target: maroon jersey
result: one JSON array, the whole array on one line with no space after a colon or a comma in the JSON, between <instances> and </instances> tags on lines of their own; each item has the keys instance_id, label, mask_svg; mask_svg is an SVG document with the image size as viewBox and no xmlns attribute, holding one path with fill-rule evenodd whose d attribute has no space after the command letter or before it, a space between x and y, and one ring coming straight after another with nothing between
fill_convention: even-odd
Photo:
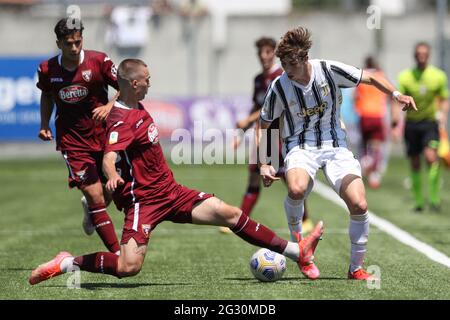
<instances>
[{"instance_id":1,"label":"maroon jersey","mask_svg":"<svg viewBox=\"0 0 450 320\"><path fill-rule=\"evenodd\" d=\"M278 65L274 65L271 69L267 74L261 73L256 76L254 80L254 84L253 101L254 105L252 111L253 112L261 109L264 103L265 96L268 89L272 81L283 73L283 69Z\"/></svg>"},{"instance_id":2,"label":"maroon jersey","mask_svg":"<svg viewBox=\"0 0 450 320\"><path fill-rule=\"evenodd\" d=\"M92 120L92 112L95 108L108 103L108 85L112 86L118 90L115 65L105 53L87 50L82 50L80 54L80 65L73 71L69 71L61 66L61 54L41 63L38 70L38 80L37 87L44 92L50 92L57 106L55 119L57 150L103 151L105 140L104 125Z\"/></svg>"},{"instance_id":3,"label":"maroon jersey","mask_svg":"<svg viewBox=\"0 0 450 320\"><path fill-rule=\"evenodd\" d=\"M158 130L152 118L142 106L138 109L131 109L119 102L116 102L107 119L107 141L104 152L117 151L119 155L116 165L118 172L124 180L125 184L117 188L113 195L114 201L119 210L123 208L128 208L136 203L145 204L164 202L180 187L174 179L173 174L166 162L159 141Z\"/></svg>"}]
</instances>

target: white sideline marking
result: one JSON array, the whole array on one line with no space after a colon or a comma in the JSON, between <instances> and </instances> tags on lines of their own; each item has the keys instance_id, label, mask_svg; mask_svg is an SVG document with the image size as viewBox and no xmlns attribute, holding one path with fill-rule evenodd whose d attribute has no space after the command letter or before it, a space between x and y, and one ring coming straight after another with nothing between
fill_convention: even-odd
<instances>
[{"instance_id":1,"label":"white sideline marking","mask_svg":"<svg viewBox=\"0 0 450 320\"><path fill-rule=\"evenodd\" d=\"M439 263L449 268L450 268L450 258L441 252L429 245L417 239L407 232L399 228L390 222L377 216L373 212L369 211L370 221L371 224L388 234L402 243L414 249L428 257L429 259ZM332 189L319 181L315 180L313 192L314 191L324 198L329 200L348 211L346 204Z\"/></svg>"}]
</instances>

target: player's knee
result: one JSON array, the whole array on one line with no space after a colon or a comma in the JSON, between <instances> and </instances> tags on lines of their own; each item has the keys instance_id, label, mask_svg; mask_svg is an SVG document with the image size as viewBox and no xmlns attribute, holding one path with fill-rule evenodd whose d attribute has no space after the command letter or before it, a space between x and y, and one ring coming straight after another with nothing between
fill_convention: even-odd
<instances>
[{"instance_id":1,"label":"player's knee","mask_svg":"<svg viewBox=\"0 0 450 320\"><path fill-rule=\"evenodd\" d=\"M226 210L227 212L225 218L229 225L234 226L238 221L242 213L242 211L240 208L232 206L227 205L227 209Z\"/></svg>"},{"instance_id":2,"label":"player's knee","mask_svg":"<svg viewBox=\"0 0 450 320\"><path fill-rule=\"evenodd\" d=\"M361 199L352 203L351 214L354 215L362 215L366 213L368 209L368 205L366 199Z\"/></svg>"},{"instance_id":3,"label":"player's knee","mask_svg":"<svg viewBox=\"0 0 450 320\"><path fill-rule=\"evenodd\" d=\"M242 213L241 209L238 208L227 204L221 201L218 205L218 207L216 211L219 216L220 216L222 221L227 225L224 226L234 226L238 221Z\"/></svg>"},{"instance_id":4,"label":"player's knee","mask_svg":"<svg viewBox=\"0 0 450 320\"><path fill-rule=\"evenodd\" d=\"M138 261L128 261L126 262L118 265L117 273L122 277L129 277L137 275L141 270L142 266L142 263Z\"/></svg>"},{"instance_id":5,"label":"player's knee","mask_svg":"<svg viewBox=\"0 0 450 320\"><path fill-rule=\"evenodd\" d=\"M97 187L93 187L92 185L82 189L82 190L85 195L87 199L89 204L92 205L98 204L105 203L105 199L102 188L101 186Z\"/></svg>"},{"instance_id":6,"label":"player's knee","mask_svg":"<svg viewBox=\"0 0 450 320\"><path fill-rule=\"evenodd\" d=\"M292 199L297 200L301 200L305 198L307 194L307 186L297 185L293 185L289 186L289 197Z\"/></svg>"}]
</instances>

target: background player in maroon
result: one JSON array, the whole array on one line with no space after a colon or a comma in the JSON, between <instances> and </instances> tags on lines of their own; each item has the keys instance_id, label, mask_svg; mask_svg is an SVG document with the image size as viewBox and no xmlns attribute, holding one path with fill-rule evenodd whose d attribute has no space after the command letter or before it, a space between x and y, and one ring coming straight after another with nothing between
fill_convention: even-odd
<instances>
[{"instance_id":1,"label":"background player in maroon","mask_svg":"<svg viewBox=\"0 0 450 320\"><path fill-rule=\"evenodd\" d=\"M262 37L255 42L258 57L262 70L254 79L253 99L253 106L248 117L237 122L237 128L245 131L255 125L258 131L258 120L260 116L260 112L264 102L266 92L272 81L283 73L281 66L277 65L275 59L276 42L273 38L267 37ZM259 197L261 188L261 179L259 169L257 164L250 164L247 190L242 199L242 202L240 207L244 214L250 215ZM308 216L308 212L306 202L304 202L304 210L303 221L301 230L304 234L310 232L314 226ZM300 221L295 217L287 216L289 228L299 230ZM279 152L279 173L283 176L282 172L283 162L281 152ZM276 130L279 129L279 121L274 121L269 128L269 133L272 129ZM241 142L241 138L237 137L232 146L236 149ZM230 229L221 227L220 230L224 233L231 233ZM256 153L256 147L251 151ZM272 140L269 137L268 141Z\"/></svg>"},{"instance_id":2,"label":"background player in maroon","mask_svg":"<svg viewBox=\"0 0 450 320\"><path fill-rule=\"evenodd\" d=\"M38 137L45 141L52 140L53 136L49 124L54 105L57 105L55 120L57 149L62 153L69 171L69 186L80 188L85 198L85 218L83 224L86 234L92 234L95 229L108 249L112 252L118 252L120 248L112 221L106 211L106 204L101 181L102 175L101 167L105 137L104 121L112 107L114 101L108 102L108 85L118 89L115 66L106 54L99 52L82 49L83 45L82 33L84 28L80 20L66 18L59 21L56 25L54 30L57 37L57 46L61 50L61 54L41 63L38 70L38 79L37 87L42 90L41 99L41 126Z\"/></svg>"},{"instance_id":3,"label":"background player in maroon","mask_svg":"<svg viewBox=\"0 0 450 320\"><path fill-rule=\"evenodd\" d=\"M192 190L177 183L164 158L158 137L158 129L152 118L139 102L144 98L150 85L150 76L146 65L143 61L135 59L126 59L119 65L118 78L121 93L107 120L107 133L108 139L103 162L103 167L108 179L106 186L113 194L113 198L118 208L122 209L125 214L120 256L106 252L101 252L75 257L63 251L50 261L33 270L29 282L35 284L68 271L75 265L85 271L108 274L120 277L133 276L141 270L151 233L161 221L167 220L179 223L225 226L231 228L235 234L253 245L264 247L287 256L297 262L302 272L309 278L308 268L313 262L313 253L323 231L321 221L310 235L297 243L279 238L276 234L264 226L252 220L238 208L229 205L209 194Z\"/></svg>"}]
</instances>

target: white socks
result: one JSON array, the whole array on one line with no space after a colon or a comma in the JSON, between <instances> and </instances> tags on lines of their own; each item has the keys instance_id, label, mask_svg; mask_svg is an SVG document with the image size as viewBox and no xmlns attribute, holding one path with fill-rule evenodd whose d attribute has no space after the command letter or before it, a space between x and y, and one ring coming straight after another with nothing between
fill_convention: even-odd
<instances>
[{"instance_id":1,"label":"white socks","mask_svg":"<svg viewBox=\"0 0 450 320\"><path fill-rule=\"evenodd\" d=\"M298 242L289 242L288 243L283 253L282 254L287 257L291 259L295 262L297 262L299 259L300 254Z\"/></svg>"},{"instance_id":2,"label":"white socks","mask_svg":"<svg viewBox=\"0 0 450 320\"><path fill-rule=\"evenodd\" d=\"M73 263L74 257L67 257L63 259L60 264L61 271L64 273L71 272L73 269Z\"/></svg>"},{"instance_id":3,"label":"white socks","mask_svg":"<svg viewBox=\"0 0 450 320\"><path fill-rule=\"evenodd\" d=\"M301 234L302 230L302 222L304 211L304 200L297 200L291 199L288 195L284 202L285 212L291 237L291 241L297 243L297 239L294 234L293 231Z\"/></svg>"},{"instance_id":4,"label":"white socks","mask_svg":"<svg viewBox=\"0 0 450 320\"><path fill-rule=\"evenodd\" d=\"M369 216L367 212L363 215L350 215L349 231L349 235L351 243L351 251L350 268L350 272L353 272L361 268L362 268L366 251L366 246L368 241L369 227Z\"/></svg>"}]
</instances>

